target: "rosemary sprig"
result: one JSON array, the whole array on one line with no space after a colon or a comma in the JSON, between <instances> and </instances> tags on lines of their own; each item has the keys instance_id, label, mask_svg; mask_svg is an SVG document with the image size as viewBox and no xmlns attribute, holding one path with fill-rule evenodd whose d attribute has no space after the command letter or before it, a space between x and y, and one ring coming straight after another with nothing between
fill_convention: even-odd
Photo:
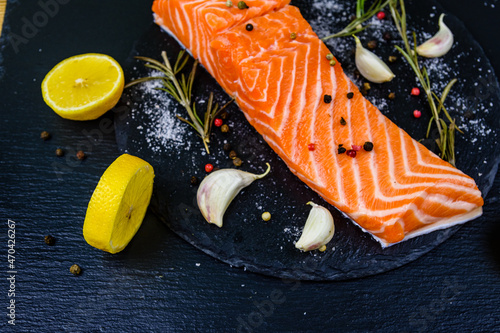
<instances>
[{"instance_id":1,"label":"rosemary sprig","mask_svg":"<svg viewBox=\"0 0 500 333\"><path fill-rule=\"evenodd\" d=\"M155 89L167 92L185 108L189 116L190 121L177 114L177 118L191 126L198 134L201 138L205 146L207 153L210 153L208 146L210 141L209 137L211 132L213 121L221 111L225 109L233 100L230 101L221 107L217 103L213 106L213 93L210 93L207 109L205 113L202 121L197 113L195 104L192 100L192 90L198 62L196 59L187 78L183 73L178 80L177 76L185 67L189 59L189 55L182 49L179 53L173 69L165 51L161 53L163 63L151 58L139 56L136 58L147 63L144 66L161 72L165 76L154 76L137 79L132 81L124 87L127 88L140 83L153 80L161 80L163 86Z\"/></svg>"},{"instance_id":2,"label":"rosemary sprig","mask_svg":"<svg viewBox=\"0 0 500 333\"><path fill-rule=\"evenodd\" d=\"M427 98L432 114L427 130L426 137L428 138L433 122L439 133L439 137L436 142L440 151L440 157L455 166L455 130L461 132L456 125L455 120L451 118L444 104L446 98L453 85L458 81L455 79L451 80L444 89L441 97L432 91L429 75L425 66L420 66L417 52L416 51L417 44L415 31L413 34L413 49L410 45L407 33L406 13L404 0L399 0L400 11L398 11L398 0L391 0L390 5L390 10L396 26L404 43L404 49L398 46L394 46L401 53L413 70L426 94ZM441 117L441 111L444 115L448 122Z\"/></svg>"},{"instance_id":3,"label":"rosemary sprig","mask_svg":"<svg viewBox=\"0 0 500 333\"><path fill-rule=\"evenodd\" d=\"M332 38L342 37L346 37L361 32L369 26L363 26L362 24L380 11L389 4L393 0L387 0L383 2L380 0L375 1L369 8L368 10L365 10L365 0L357 0L356 7L356 18L345 27L345 28L338 32L321 39L325 41Z\"/></svg>"}]
</instances>

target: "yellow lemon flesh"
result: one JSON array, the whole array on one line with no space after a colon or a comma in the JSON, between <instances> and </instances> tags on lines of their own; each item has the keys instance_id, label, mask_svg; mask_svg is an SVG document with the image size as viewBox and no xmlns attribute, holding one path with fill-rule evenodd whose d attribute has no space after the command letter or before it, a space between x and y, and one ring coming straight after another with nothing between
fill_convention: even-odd
<instances>
[{"instance_id":1,"label":"yellow lemon flesh","mask_svg":"<svg viewBox=\"0 0 500 333\"><path fill-rule=\"evenodd\" d=\"M96 119L115 106L121 96L124 86L124 75L121 66L110 56L99 54L89 53L68 58L59 63L47 74L42 83L42 92L43 98L47 105L63 118L74 120L89 120Z\"/></svg>"},{"instance_id":2,"label":"yellow lemon flesh","mask_svg":"<svg viewBox=\"0 0 500 333\"><path fill-rule=\"evenodd\" d=\"M83 235L88 244L107 252L116 253L124 249L136 233L142 222L150 201L153 189L154 169L149 163L137 157L127 154L123 154L114 161L103 174L89 202L83 228Z\"/></svg>"}]
</instances>

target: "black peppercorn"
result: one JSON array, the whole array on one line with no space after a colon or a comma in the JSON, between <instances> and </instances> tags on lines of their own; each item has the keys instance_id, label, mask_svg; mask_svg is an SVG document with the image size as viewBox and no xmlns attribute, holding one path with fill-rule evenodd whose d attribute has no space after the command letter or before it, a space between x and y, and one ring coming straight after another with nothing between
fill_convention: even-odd
<instances>
[{"instance_id":1,"label":"black peppercorn","mask_svg":"<svg viewBox=\"0 0 500 333\"><path fill-rule=\"evenodd\" d=\"M60 157L64 156L65 153L63 149L59 148L57 148L55 152L56 154L56 156Z\"/></svg>"},{"instance_id":2,"label":"black peppercorn","mask_svg":"<svg viewBox=\"0 0 500 333\"><path fill-rule=\"evenodd\" d=\"M231 144L227 143L225 145L224 143L223 150L226 152L230 152L232 147L231 148Z\"/></svg>"},{"instance_id":3,"label":"black peppercorn","mask_svg":"<svg viewBox=\"0 0 500 333\"><path fill-rule=\"evenodd\" d=\"M251 24L247 24L246 27L245 27L247 31L252 31L253 29L253 25Z\"/></svg>"},{"instance_id":4,"label":"black peppercorn","mask_svg":"<svg viewBox=\"0 0 500 333\"><path fill-rule=\"evenodd\" d=\"M49 132L45 131L41 132L40 138L44 140L45 141L50 139L51 138L51 134Z\"/></svg>"},{"instance_id":5,"label":"black peppercorn","mask_svg":"<svg viewBox=\"0 0 500 333\"><path fill-rule=\"evenodd\" d=\"M233 160L237 158L237 154L233 149L229 154L229 158L233 159Z\"/></svg>"},{"instance_id":6,"label":"black peppercorn","mask_svg":"<svg viewBox=\"0 0 500 333\"><path fill-rule=\"evenodd\" d=\"M330 104L332 100L332 96L330 95L325 94L324 97L324 102L328 104L329 102Z\"/></svg>"},{"instance_id":7,"label":"black peppercorn","mask_svg":"<svg viewBox=\"0 0 500 333\"><path fill-rule=\"evenodd\" d=\"M365 142L363 146L364 150L367 151L372 151L373 149L373 143L371 142Z\"/></svg>"},{"instance_id":8,"label":"black peppercorn","mask_svg":"<svg viewBox=\"0 0 500 333\"><path fill-rule=\"evenodd\" d=\"M52 246L54 245L56 240L53 236L49 235L48 235L44 237L44 240L47 245Z\"/></svg>"},{"instance_id":9,"label":"black peppercorn","mask_svg":"<svg viewBox=\"0 0 500 333\"><path fill-rule=\"evenodd\" d=\"M190 180L191 185L198 185L199 181L197 177L196 176L192 176Z\"/></svg>"},{"instance_id":10,"label":"black peppercorn","mask_svg":"<svg viewBox=\"0 0 500 333\"><path fill-rule=\"evenodd\" d=\"M395 99L396 95L394 92L390 92L392 93L389 93L388 98L391 100Z\"/></svg>"},{"instance_id":11,"label":"black peppercorn","mask_svg":"<svg viewBox=\"0 0 500 333\"><path fill-rule=\"evenodd\" d=\"M221 119L226 120L228 117L229 116L227 112L225 111L224 111L220 113L219 116Z\"/></svg>"},{"instance_id":12,"label":"black peppercorn","mask_svg":"<svg viewBox=\"0 0 500 333\"><path fill-rule=\"evenodd\" d=\"M346 152L347 151L346 148L342 147L339 147L338 150L338 154L342 154Z\"/></svg>"},{"instance_id":13,"label":"black peppercorn","mask_svg":"<svg viewBox=\"0 0 500 333\"><path fill-rule=\"evenodd\" d=\"M375 49L377 46L377 42L375 40L371 40L373 41L369 41L367 44L367 47L370 49Z\"/></svg>"},{"instance_id":14,"label":"black peppercorn","mask_svg":"<svg viewBox=\"0 0 500 333\"><path fill-rule=\"evenodd\" d=\"M345 119L342 117L341 116L340 123L343 127L344 126L347 124Z\"/></svg>"},{"instance_id":15,"label":"black peppercorn","mask_svg":"<svg viewBox=\"0 0 500 333\"><path fill-rule=\"evenodd\" d=\"M354 97L354 93L353 92L349 92L348 94L347 92L347 97L348 99L352 99Z\"/></svg>"},{"instance_id":16,"label":"black peppercorn","mask_svg":"<svg viewBox=\"0 0 500 333\"><path fill-rule=\"evenodd\" d=\"M392 40L392 36L389 32L385 32L383 35L383 39L386 41L390 41Z\"/></svg>"},{"instance_id":17,"label":"black peppercorn","mask_svg":"<svg viewBox=\"0 0 500 333\"><path fill-rule=\"evenodd\" d=\"M475 117L474 113L471 111L469 110L465 112L464 117L469 120L473 120Z\"/></svg>"}]
</instances>

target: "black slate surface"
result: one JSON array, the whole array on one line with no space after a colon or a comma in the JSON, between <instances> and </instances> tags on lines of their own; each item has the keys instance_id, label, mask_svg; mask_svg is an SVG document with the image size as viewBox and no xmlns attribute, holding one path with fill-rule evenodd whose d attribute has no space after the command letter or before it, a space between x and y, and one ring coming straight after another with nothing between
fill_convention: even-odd
<instances>
[{"instance_id":1,"label":"black slate surface","mask_svg":"<svg viewBox=\"0 0 500 333\"><path fill-rule=\"evenodd\" d=\"M0 205L2 256L0 271L0 300L3 310L0 332L135 332L140 331L163 332L193 331L206 332L244 331L265 332L315 331L356 332L423 332L427 331L448 332L464 331L493 332L500 330L500 257L498 215L500 184L498 177L486 200L484 217L480 222L467 224L444 243L414 262L383 274L344 282L296 282L268 277L231 267L204 254L175 235L149 213L138 234L124 252L113 256L87 246L81 234L86 205L102 172L119 154L113 133L105 133L90 144L85 134L107 124L104 119L112 119L110 114L94 122L78 123L62 120L44 105L40 95L39 84L47 71L64 57L85 52L102 52L112 55L123 64L135 42L150 25L150 2L90 1L68 2L16 53L6 38L9 31L20 35L26 17L29 21L41 8L33 2L10 1L0 48L0 103L2 135L0 139ZM474 2L442 0L443 6L461 19L483 47L498 73L500 50L495 38L498 28L496 1ZM7 275L7 218L16 221L16 326L7 324L8 288ZM90 151L88 159L80 163L55 157L54 150L60 146L75 151L79 146ZM76 278L68 272L74 262L82 266L83 274ZM43 236L50 233L57 238L55 246L50 247L43 243ZM51 141L43 142L38 138L42 129L53 133Z\"/></svg>"},{"instance_id":2,"label":"black slate surface","mask_svg":"<svg viewBox=\"0 0 500 333\"><path fill-rule=\"evenodd\" d=\"M420 257L448 238L458 227L441 230L383 249L378 243L352 223L350 219L327 203L293 174L246 120L235 103L228 107L230 132L225 134L214 128L211 138L210 155L206 154L203 144L185 123L175 122L176 114L186 117L186 112L174 99L145 85L126 90L119 105L115 108L115 123L118 146L120 151L139 156L152 163L156 171L154 198L151 208L174 232L201 250L231 265L272 276L305 280L343 280L368 276L399 267ZM446 22L455 35L454 48L442 59L422 61L429 69L429 75L442 89L451 78L456 77L460 80L453 88L446 106L467 133L456 137L457 167L475 179L485 197L493 182L500 159L500 147L497 142L499 125L495 111L500 105L500 91L491 66L483 51L459 20L451 15L446 15ZM226 212L222 228L207 224L198 209L195 198L197 188L190 184L191 176L205 177L204 164L209 163L221 168L235 167L222 146L228 141L244 162L241 169L256 173L262 173L267 162L272 166L268 177L253 184L235 199ZM430 116L424 94L418 98L410 96L408 91L414 86L415 78L407 63L401 61L390 65L398 78L389 83L381 85L373 84L367 97L385 114L417 140L424 137ZM160 60L160 53L166 49L173 64L181 47L174 38L153 24L137 42L123 68L129 80L153 75L136 56L149 56ZM310 209L306 204L310 200L328 208L333 214L336 227L335 235L324 253L317 252L303 253L294 248ZM416 3L408 2L409 30L415 29L419 36L424 32L437 30L437 13L444 12L435 1L420 1ZM295 1L305 19L309 21L321 37L326 36L325 31L338 31L344 27L346 19L329 16L316 7L313 1ZM197 72L193 96L199 110L203 110L210 93L214 92L216 101L224 105L229 98L208 73L201 67ZM352 37L327 42L348 75L361 87L363 79L355 73ZM359 35L365 41L375 39L379 45L376 52L385 58L395 53L396 41L386 42L382 36L388 31L394 36L398 34L391 21L385 20L384 24ZM473 121L464 116L470 109L462 104L476 102ZM424 110L424 117L417 120L410 115L414 107ZM265 211L271 212L272 220L265 224L259 216ZM397 99L387 102L388 91L396 92ZM341 8L349 8L350 1L335 1ZM434 139L430 138L423 141L435 149ZM168 131L177 133L173 139ZM436 73L445 69L448 73ZM164 136L170 139L158 140Z\"/></svg>"}]
</instances>

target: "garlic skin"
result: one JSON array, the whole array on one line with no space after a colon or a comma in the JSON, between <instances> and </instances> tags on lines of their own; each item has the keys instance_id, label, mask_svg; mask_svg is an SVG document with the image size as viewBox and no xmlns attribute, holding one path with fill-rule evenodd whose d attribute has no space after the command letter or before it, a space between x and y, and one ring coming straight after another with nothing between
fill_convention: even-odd
<instances>
[{"instance_id":1,"label":"garlic skin","mask_svg":"<svg viewBox=\"0 0 500 333\"><path fill-rule=\"evenodd\" d=\"M371 82L377 83L381 83L391 81L395 76L388 66L378 57L372 52L364 48L361 43L359 39L355 36L354 36L356 43L356 49L355 58L356 66L361 75Z\"/></svg>"},{"instance_id":2,"label":"garlic skin","mask_svg":"<svg viewBox=\"0 0 500 333\"><path fill-rule=\"evenodd\" d=\"M312 207L302 232L302 234L298 241L296 242L295 247L303 251L309 251L321 248L322 246L327 244L333 237L335 229L333 217L329 211L325 208L312 202L308 202Z\"/></svg>"},{"instance_id":3,"label":"garlic skin","mask_svg":"<svg viewBox=\"0 0 500 333\"><path fill-rule=\"evenodd\" d=\"M250 185L254 181L264 177L270 172L270 165L266 163L268 167L265 173L258 175L235 169L221 169L213 172L202 181L197 192L197 200L198 206L202 214L207 221L216 225L221 228L223 224L223 217L226 210L232 201L242 189Z\"/></svg>"},{"instance_id":4,"label":"garlic skin","mask_svg":"<svg viewBox=\"0 0 500 333\"><path fill-rule=\"evenodd\" d=\"M441 14L439 20L439 31L431 38L419 46L417 48L417 54L424 57L431 58L440 57L444 55L452 48L454 40L453 34L443 21L445 14Z\"/></svg>"}]
</instances>

